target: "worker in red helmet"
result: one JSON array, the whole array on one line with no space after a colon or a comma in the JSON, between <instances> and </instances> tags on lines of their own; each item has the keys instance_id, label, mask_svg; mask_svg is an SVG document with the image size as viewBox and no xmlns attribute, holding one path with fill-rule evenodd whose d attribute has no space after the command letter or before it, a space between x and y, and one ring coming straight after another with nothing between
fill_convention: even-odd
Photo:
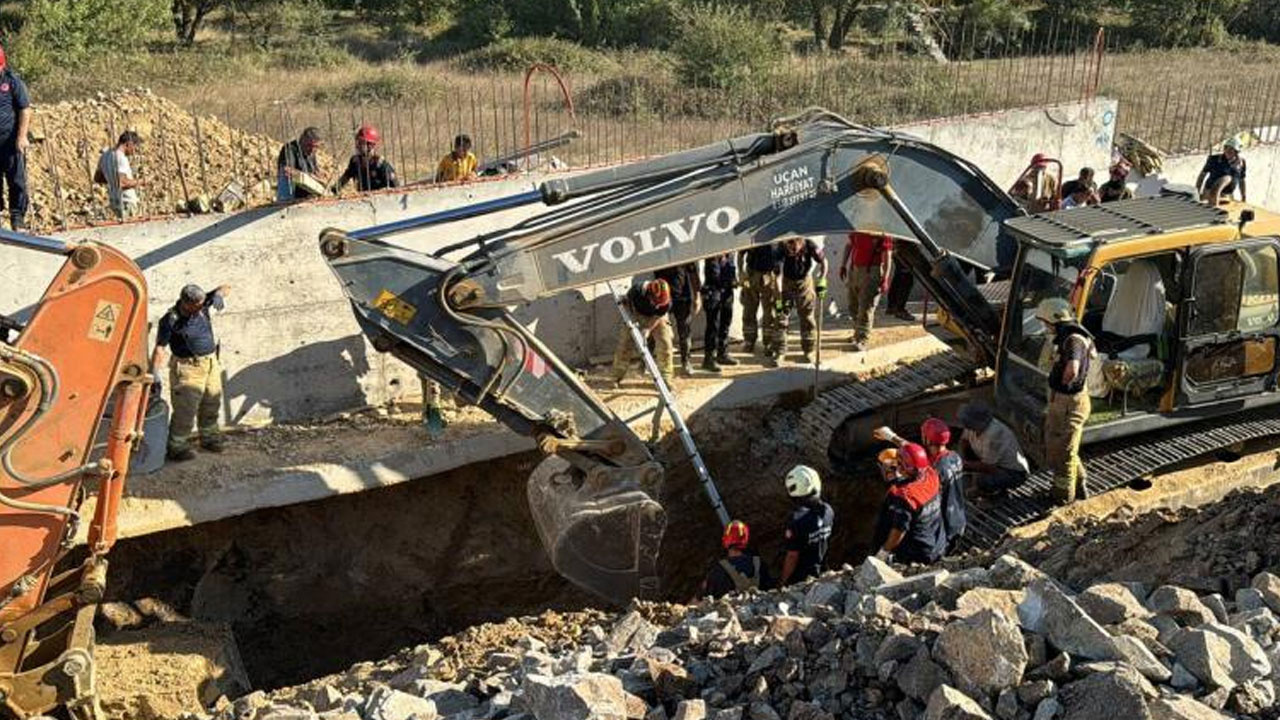
<instances>
[{"instance_id":1,"label":"worker in red helmet","mask_svg":"<svg viewBox=\"0 0 1280 720\"><path fill-rule=\"evenodd\" d=\"M967 527L967 515L964 488L964 464L962 456L948 448L951 438L951 428L945 421L931 416L920 425L921 443L925 449L932 467L938 474L942 501L943 521L948 550L953 549ZM899 449L909 442L886 427L879 427L872 432L875 438L895 444Z\"/></svg>"},{"instance_id":2,"label":"worker in red helmet","mask_svg":"<svg viewBox=\"0 0 1280 720\"><path fill-rule=\"evenodd\" d=\"M889 480L890 484L878 516L872 542L878 559L900 563L933 563L942 558L946 550L947 542L944 524L941 489L938 473L931 465L927 450L917 443L904 442L899 449L897 476Z\"/></svg>"},{"instance_id":3,"label":"worker in red helmet","mask_svg":"<svg viewBox=\"0 0 1280 720\"><path fill-rule=\"evenodd\" d=\"M387 159L379 154L378 149L382 138L376 127L365 123L355 133L355 154L351 156L347 167L331 188L334 195L339 194L347 182L354 180L359 191L364 192L397 187L399 183L393 166Z\"/></svg>"},{"instance_id":4,"label":"worker in red helmet","mask_svg":"<svg viewBox=\"0 0 1280 720\"><path fill-rule=\"evenodd\" d=\"M740 593L755 589L764 590L772 589L773 581L758 555L749 552L750 532L747 523L735 519L727 525L723 531L721 543L726 555L710 566L703 584L702 592L704 596L719 597L732 593Z\"/></svg>"},{"instance_id":5,"label":"worker in red helmet","mask_svg":"<svg viewBox=\"0 0 1280 720\"><path fill-rule=\"evenodd\" d=\"M673 371L674 360L672 327L666 320L672 306L672 296L669 284L664 279L653 279L645 281L635 281L621 303L638 327L644 340L652 338L654 343L653 356L663 380L669 385ZM613 362L613 378L615 386L620 385L627 375L637 351L634 339L628 327L624 323L620 329Z\"/></svg>"},{"instance_id":6,"label":"worker in red helmet","mask_svg":"<svg viewBox=\"0 0 1280 720\"><path fill-rule=\"evenodd\" d=\"M7 199L12 230L26 229L26 215L29 203L26 168L26 153L29 143L29 130L32 113L28 91L22 79L8 66L4 51L0 47L0 172L7 190L0 198L0 203Z\"/></svg>"},{"instance_id":7,"label":"worker in red helmet","mask_svg":"<svg viewBox=\"0 0 1280 720\"><path fill-rule=\"evenodd\" d=\"M1027 167L1008 191L1011 196L1030 212L1035 213L1055 209L1059 199L1058 186L1059 179L1050 173L1050 165L1053 161L1042 153L1037 153L1032 156Z\"/></svg>"}]
</instances>

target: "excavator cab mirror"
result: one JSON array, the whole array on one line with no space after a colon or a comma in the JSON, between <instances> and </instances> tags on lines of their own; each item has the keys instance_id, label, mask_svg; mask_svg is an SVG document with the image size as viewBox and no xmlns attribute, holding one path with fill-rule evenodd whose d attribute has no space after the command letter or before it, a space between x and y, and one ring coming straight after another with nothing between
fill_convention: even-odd
<instances>
[{"instance_id":1,"label":"excavator cab mirror","mask_svg":"<svg viewBox=\"0 0 1280 720\"><path fill-rule=\"evenodd\" d=\"M1256 217L1255 211L1251 209L1245 209L1240 212L1238 228L1243 231L1245 226L1249 223L1254 221Z\"/></svg>"}]
</instances>

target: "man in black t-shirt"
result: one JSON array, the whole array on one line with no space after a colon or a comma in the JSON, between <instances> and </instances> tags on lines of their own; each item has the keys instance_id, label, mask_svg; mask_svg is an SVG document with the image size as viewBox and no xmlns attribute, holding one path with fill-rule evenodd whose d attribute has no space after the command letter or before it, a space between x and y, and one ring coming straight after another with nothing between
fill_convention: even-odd
<instances>
[{"instance_id":1,"label":"man in black t-shirt","mask_svg":"<svg viewBox=\"0 0 1280 720\"><path fill-rule=\"evenodd\" d=\"M813 239L796 237L784 241L782 262L780 296L777 307L778 341L776 355L769 357L779 359L785 355L787 346L786 333L789 323L790 311L794 309L799 318L803 361L807 364L812 362L811 354L816 342L816 314L819 310L819 298L825 296L827 264L822 250Z\"/></svg>"},{"instance_id":2,"label":"man in black t-shirt","mask_svg":"<svg viewBox=\"0 0 1280 720\"><path fill-rule=\"evenodd\" d=\"M1230 199L1239 188L1241 202L1247 202L1246 187L1246 163L1240 152L1242 145L1238 139L1232 137L1224 145L1222 153L1210 155L1197 178L1196 187L1201 193L1201 200L1216 207L1223 195Z\"/></svg>"},{"instance_id":3,"label":"man in black t-shirt","mask_svg":"<svg viewBox=\"0 0 1280 720\"><path fill-rule=\"evenodd\" d=\"M775 244L755 246L739 254L738 267L743 268L741 284L741 301L743 308L743 319L744 351L750 355L755 351L757 338L761 337L766 355L772 353L777 340L775 309L778 300L779 276L782 264L782 248Z\"/></svg>"},{"instance_id":4,"label":"man in black t-shirt","mask_svg":"<svg viewBox=\"0 0 1280 720\"><path fill-rule=\"evenodd\" d=\"M654 277L667 281L671 292L672 304L669 316L674 326L680 359L680 374L687 377L692 374L690 363L691 343L691 318L700 311L700 299L701 283L696 263L687 263L654 271Z\"/></svg>"},{"instance_id":5,"label":"man in black t-shirt","mask_svg":"<svg viewBox=\"0 0 1280 720\"><path fill-rule=\"evenodd\" d=\"M218 356L218 344L213 331L209 309L221 310L230 288L224 284L207 293L199 285L187 285L182 290L178 301L159 321L155 347L151 359L152 370L156 371L169 359L172 408L167 446L167 459L177 461L191 460L195 455L189 444L193 424L198 427L201 448L211 452L221 452L223 448L219 426L222 396L222 370Z\"/></svg>"},{"instance_id":6,"label":"man in black t-shirt","mask_svg":"<svg viewBox=\"0 0 1280 720\"><path fill-rule=\"evenodd\" d=\"M12 230L21 230L26 228L25 220L29 202L25 160L25 155L29 142L29 129L31 114L29 93L22 79L8 66L4 51L0 47L0 172L7 187L7 199Z\"/></svg>"},{"instance_id":7,"label":"man in black t-shirt","mask_svg":"<svg viewBox=\"0 0 1280 720\"><path fill-rule=\"evenodd\" d=\"M355 136L356 153L351 156L347 168L334 184L332 191L336 196L347 182L355 180L358 191L365 192L397 187L399 185L394 168L387 159L376 153L380 140L380 133L375 127L365 124L360 127Z\"/></svg>"},{"instance_id":8,"label":"man in black t-shirt","mask_svg":"<svg viewBox=\"0 0 1280 720\"><path fill-rule=\"evenodd\" d=\"M782 586L820 575L825 568L825 561L833 528L834 512L830 505L821 499L821 478L815 469L799 464L789 472L785 480L786 489L793 502L793 508L788 520L784 535L785 556L780 581Z\"/></svg>"},{"instance_id":9,"label":"man in black t-shirt","mask_svg":"<svg viewBox=\"0 0 1280 720\"><path fill-rule=\"evenodd\" d=\"M773 580L757 555L748 553L749 539L749 528L745 522L736 520L727 525L722 536L722 545L727 555L710 566L702 590L703 595L715 598L732 593L739 593L754 589L765 590L773 589Z\"/></svg>"},{"instance_id":10,"label":"man in black t-shirt","mask_svg":"<svg viewBox=\"0 0 1280 720\"><path fill-rule=\"evenodd\" d=\"M623 303L645 339L652 337L654 341L654 359L665 382L670 383L673 366L672 328L666 319L672 305L670 287L664 279L655 279L647 281L636 281L626 295ZM615 385L620 385L628 373L637 349L629 328L624 323L620 328L613 361L613 378Z\"/></svg>"}]
</instances>

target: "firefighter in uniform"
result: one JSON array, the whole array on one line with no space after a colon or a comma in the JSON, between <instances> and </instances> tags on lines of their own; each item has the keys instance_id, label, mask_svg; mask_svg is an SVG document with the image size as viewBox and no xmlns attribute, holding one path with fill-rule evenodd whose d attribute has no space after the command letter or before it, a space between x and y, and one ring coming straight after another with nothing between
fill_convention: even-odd
<instances>
[{"instance_id":1,"label":"firefighter in uniform","mask_svg":"<svg viewBox=\"0 0 1280 720\"><path fill-rule=\"evenodd\" d=\"M905 442L898 450L896 477L886 475L890 485L878 515L873 541L877 558L902 563L932 563L942 558L946 548L946 535L944 527L941 488L938 474L931 465L926 450L917 443Z\"/></svg>"},{"instance_id":2,"label":"firefighter in uniform","mask_svg":"<svg viewBox=\"0 0 1280 720\"><path fill-rule=\"evenodd\" d=\"M1077 320L1072 306L1063 298L1046 298L1037 307L1036 316L1053 331L1052 352L1048 376L1049 401L1043 431L1046 461L1053 471L1052 500L1059 504L1068 504L1087 496L1085 468L1078 455L1083 428L1091 411L1091 399L1085 387L1091 362L1096 353L1092 336Z\"/></svg>"},{"instance_id":3,"label":"firefighter in uniform","mask_svg":"<svg viewBox=\"0 0 1280 720\"><path fill-rule=\"evenodd\" d=\"M722 366L733 366L739 363L728 354L729 331L733 314L734 287L737 283L736 265L732 254L726 253L708 258L704 261L704 277L701 288L705 315L704 352L703 369L715 373L721 372Z\"/></svg>"},{"instance_id":4,"label":"firefighter in uniform","mask_svg":"<svg viewBox=\"0 0 1280 720\"><path fill-rule=\"evenodd\" d=\"M964 463L960 454L949 450L948 445L951 439L951 427L939 418L929 417L920 425L920 436L931 466L938 473L942 506L942 517L948 550L952 549L967 527L967 515L964 488ZM877 439L895 444L900 449L909 443L886 426L873 430L873 436ZM888 458L896 465L898 458L895 450L886 450L895 454L881 459L882 470ZM884 477L892 484L895 473L889 470Z\"/></svg>"},{"instance_id":5,"label":"firefighter in uniform","mask_svg":"<svg viewBox=\"0 0 1280 720\"><path fill-rule=\"evenodd\" d=\"M833 528L834 514L832 507L821 499L821 479L817 471L805 465L797 465L785 477L785 487L793 502L793 508L787 523L784 535L785 555L779 584L786 585L818 576L823 570Z\"/></svg>"},{"instance_id":6,"label":"firefighter in uniform","mask_svg":"<svg viewBox=\"0 0 1280 720\"><path fill-rule=\"evenodd\" d=\"M156 343L151 359L152 371L160 368L169 353L170 385L172 408L167 446L167 459L177 461L191 460L195 455L188 442L194 424L198 425L201 449L212 452L221 452L223 448L219 427L222 393L222 370L218 357L218 345L213 333L209 309L222 309L230 287L225 284L207 293L197 285L187 285L182 290L178 301L161 319L158 325Z\"/></svg>"},{"instance_id":7,"label":"firefighter in uniform","mask_svg":"<svg viewBox=\"0 0 1280 720\"><path fill-rule=\"evenodd\" d=\"M766 356L775 361L785 355L787 342L786 335L789 322L790 311L794 309L799 317L803 363L812 363L812 354L816 340L816 313L818 309L818 298L826 293L827 264L821 248L812 239L796 237L784 241L780 292L776 307L778 332L776 355Z\"/></svg>"},{"instance_id":8,"label":"firefighter in uniform","mask_svg":"<svg viewBox=\"0 0 1280 720\"><path fill-rule=\"evenodd\" d=\"M743 307L743 317L744 351L749 354L754 353L758 336L761 337L766 355L773 349L776 339L774 311L778 300L778 276L782 267L781 249L775 245L760 245L740 253L739 267L745 268L741 285L741 300Z\"/></svg>"},{"instance_id":9,"label":"firefighter in uniform","mask_svg":"<svg viewBox=\"0 0 1280 720\"><path fill-rule=\"evenodd\" d=\"M710 566L701 591L703 595L715 598L732 593L739 593L754 589L765 590L772 589L772 580L758 555L748 553L749 541L749 527L744 521L734 520L727 525L722 535L722 543L726 556Z\"/></svg>"},{"instance_id":10,"label":"firefighter in uniform","mask_svg":"<svg viewBox=\"0 0 1280 720\"><path fill-rule=\"evenodd\" d=\"M634 283L623 301L645 340L652 337L654 341L654 358L664 381L670 383L673 370L673 331L666 317L671 309L672 301L669 285L662 278ZM619 385L628 374L636 349L629 328L624 324L620 329L613 361L613 381Z\"/></svg>"},{"instance_id":11,"label":"firefighter in uniform","mask_svg":"<svg viewBox=\"0 0 1280 720\"><path fill-rule=\"evenodd\" d=\"M700 311L701 295L701 282L696 263L687 263L658 270L653 273L655 278L665 280L670 288L672 303L668 316L674 327L680 363L680 374L686 378L692 374L690 360L692 337L692 318Z\"/></svg>"}]
</instances>

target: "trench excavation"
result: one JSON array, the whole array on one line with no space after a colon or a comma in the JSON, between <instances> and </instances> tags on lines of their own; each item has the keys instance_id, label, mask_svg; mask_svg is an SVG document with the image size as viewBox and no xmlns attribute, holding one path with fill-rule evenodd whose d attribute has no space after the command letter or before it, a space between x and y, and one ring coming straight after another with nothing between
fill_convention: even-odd
<instances>
[{"instance_id":1,"label":"trench excavation","mask_svg":"<svg viewBox=\"0 0 1280 720\"><path fill-rule=\"evenodd\" d=\"M532 452L378 490L255 512L211 523L122 541L112 552L108 602L159 605L198 622L231 626L250 684L257 690L298 683L484 622L551 609L576 609L601 603L554 572L539 543L526 504L525 481L541 456ZM694 434L732 514L751 523L756 547L766 561L780 566L781 533L790 504L780 480L788 467L803 460L797 411L778 408L704 412L691 419ZM668 437L659 450L669 469L659 498L670 514L661 567L664 599L682 601L693 597L709 563L719 556L719 525L675 439ZM880 497L875 485L829 481L826 494L837 510L837 528L830 557L835 566L862 558ZM110 644L113 630L109 610L99 622L103 641Z\"/></svg>"}]
</instances>

